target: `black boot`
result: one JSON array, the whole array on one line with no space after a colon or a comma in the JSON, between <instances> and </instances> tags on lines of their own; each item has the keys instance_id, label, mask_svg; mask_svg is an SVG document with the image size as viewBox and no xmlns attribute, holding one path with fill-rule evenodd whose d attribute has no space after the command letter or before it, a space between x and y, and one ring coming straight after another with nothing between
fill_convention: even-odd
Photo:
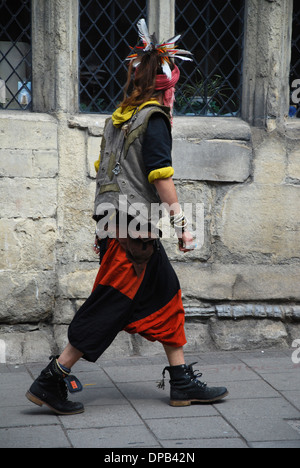
<instances>
[{"instance_id":1,"label":"black boot","mask_svg":"<svg viewBox=\"0 0 300 468\"><path fill-rule=\"evenodd\" d=\"M63 415L70 415L84 412L84 407L82 403L78 402L72 402L68 400L68 389L72 392L81 390L82 386L76 377L70 375L62 370L59 365L56 357L52 356L49 358L52 359L49 365L43 370L38 378L34 381L26 395L27 398L32 402L40 406L44 404L56 413Z\"/></svg>"},{"instance_id":2,"label":"black boot","mask_svg":"<svg viewBox=\"0 0 300 468\"><path fill-rule=\"evenodd\" d=\"M228 390L224 387L207 387L206 383L201 382L196 378L202 376L202 374L195 374L192 366L197 363L193 363L189 365L168 366L163 369L163 379L158 386L160 388L164 388L165 371L168 370L170 375L170 406L189 406L192 402L205 403L211 403L222 399L228 395Z\"/></svg>"}]
</instances>

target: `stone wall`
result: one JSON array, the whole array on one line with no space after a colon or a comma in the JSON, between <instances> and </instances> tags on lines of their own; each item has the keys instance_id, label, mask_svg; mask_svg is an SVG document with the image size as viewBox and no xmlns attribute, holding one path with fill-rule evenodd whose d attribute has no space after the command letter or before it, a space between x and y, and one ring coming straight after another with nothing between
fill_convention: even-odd
<instances>
[{"instance_id":1,"label":"stone wall","mask_svg":"<svg viewBox=\"0 0 300 468\"><path fill-rule=\"evenodd\" d=\"M204 208L203 235L198 249L184 255L177 251L175 238L164 242L167 252L180 279L186 311L187 350L193 352L209 350L260 349L289 346L300 334L300 265L299 240L300 218L300 123L287 120L292 1L246 0L246 23L243 84L242 119L234 118L175 117L173 133L174 142L173 155L176 185L182 203L197 203ZM0 337L0 362L22 362L48 359L49 354L58 352L65 346L67 327L78 308L89 295L98 267L98 262L92 250L95 226L91 218L95 187L94 161L98 156L105 116L78 114L78 49L78 0L33 0L33 113L2 111L0 115ZM105 355L115 357L122 355L146 355L163 352L161 346L122 332ZM152 27L171 37L174 27L171 14L166 15L164 0L151 0L149 4Z\"/></svg>"},{"instance_id":2,"label":"stone wall","mask_svg":"<svg viewBox=\"0 0 300 468\"><path fill-rule=\"evenodd\" d=\"M300 268L298 244L300 224L300 171L298 162L300 130L292 124L287 124L284 131L257 129L238 119L190 118L177 117L173 129L175 181L181 202L204 204L204 241L201 248L184 255L177 250L175 238L163 242L181 282L187 317L188 351L248 349L290 345L299 335L300 305ZM46 358L51 352L59 352L66 343L67 326L77 309L89 295L98 267L98 262L92 250L95 226L91 218L95 186L94 162L98 156L105 116L57 115L6 112L0 114L1 143L0 190L0 276L1 280L0 337L6 348L5 359L9 362L19 362ZM160 344L153 345L138 337L122 333L105 355L161 353Z\"/></svg>"}]
</instances>

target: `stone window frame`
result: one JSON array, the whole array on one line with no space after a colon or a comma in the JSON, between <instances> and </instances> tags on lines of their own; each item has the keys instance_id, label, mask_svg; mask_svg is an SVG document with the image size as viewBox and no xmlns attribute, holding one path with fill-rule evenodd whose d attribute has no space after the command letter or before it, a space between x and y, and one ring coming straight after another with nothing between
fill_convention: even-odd
<instances>
[{"instance_id":1,"label":"stone window frame","mask_svg":"<svg viewBox=\"0 0 300 468\"><path fill-rule=\"evenodd\" d=\"M291 45L293 6L293 0L282 2L278 0L245 0L245 34L243 80L241 119L254 126L272 128L277 125L284 123L287 117L289 105L289 70L291 55ZM32 0L32 20L33 102L33 111L38 112L79 114L78 91L78 0L51 0ZM148 0L148 15L149 29L157 31L159 37L171 36L175 31L175 0ZM196 116L188 118L195 119L203 119L207 117ZM280 28L280 34L273 34L276 28ZM237 117L231 117L233 127ZM84 114L86 119L91 114ZM218 120L225 119L218 116Z\"/></svg>"}]
</instances>

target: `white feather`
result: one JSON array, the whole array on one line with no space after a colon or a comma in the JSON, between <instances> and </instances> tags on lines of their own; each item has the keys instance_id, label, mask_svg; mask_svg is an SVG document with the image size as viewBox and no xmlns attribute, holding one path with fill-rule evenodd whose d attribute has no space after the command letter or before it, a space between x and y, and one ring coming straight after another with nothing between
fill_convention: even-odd
<instances>
[{"instance_id":1,"label":"white feather","mask_svg":"<svg viewBox=\"0 0 300 468\"><path fill-rule=\"evenodd\" d=\"M166 75L169 80L171 80L172 76L172 72L169 65L165 60L164 63L162 65L162 69L164 74Z\"/></svg>"},{"instance_id":2,"label":"white feather","mask_svg":"<svg viewBox=\"0 0 300 468\"><path fill-rule=\"evenodd\" d=\"M148 29L145 19L142 19L138 21L137 25L140 37L144 43L145 44L147 44L144 50L146 51L150 50L151 46L151 38Z\"/></svg>"},{"instance_id":3,"label":"white feather","mask_svg":"<svg viewBox=\"0 0 300 468\"><path fill-rule=\"evenodd\" d=\"M186 55L185 54L189 55L193 55L192 52L186 50L180 49L175 49L175 53L177 54L178 53L182 54Z\"/></svg>"},{"instance_id":4,"label":"white feather","mask_svg":"<svg viewBox=\"0 0 300 468\"><path fill-rule=\"evenodd\" d=\"M181 36L181 34L178 35L171 38L167 41L166 40L166 44L170 45L175 43Z\"/></svg>"},{"instance_id":5,"label":"white feather","mask_svg":"<svg viewBox=\"0 0 300 468\"><path fill-rule=\"evenodd\" d=\"M178 55L174 55L175 58L180 58L181 60L188 61L193 61L193 59L186 57L185 57Z\"/></svg>"}]
</instances>

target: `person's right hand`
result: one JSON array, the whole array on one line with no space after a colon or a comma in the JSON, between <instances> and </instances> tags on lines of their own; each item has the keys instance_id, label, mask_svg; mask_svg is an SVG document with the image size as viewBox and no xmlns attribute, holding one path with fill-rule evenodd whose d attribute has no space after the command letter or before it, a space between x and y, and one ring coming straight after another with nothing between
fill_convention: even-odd
<instances>
[{"instance_id":1,"label":"person's right hand","mask_svg":"<svg viewBox=\"0 0 300 468\"><path fill-rule=\"evenodd\" d=\"M98 237L96 235L95 240L93 247L94 252L98 255L100 254L100 248L99 241L100 241Z\"/></svg>"},{"instance_id":2,"label":"person's right hand","mask_svg":"<svg viewBox=\"0 0 300 468\"><path fill-rule=\"evenodd\" d=\"M179 250L185 253L190 251L194 250L196 246L195 244L195 240L192 234L187 230L185 231L184 231L179 239Z\"/></svg>"}]
</instances>

